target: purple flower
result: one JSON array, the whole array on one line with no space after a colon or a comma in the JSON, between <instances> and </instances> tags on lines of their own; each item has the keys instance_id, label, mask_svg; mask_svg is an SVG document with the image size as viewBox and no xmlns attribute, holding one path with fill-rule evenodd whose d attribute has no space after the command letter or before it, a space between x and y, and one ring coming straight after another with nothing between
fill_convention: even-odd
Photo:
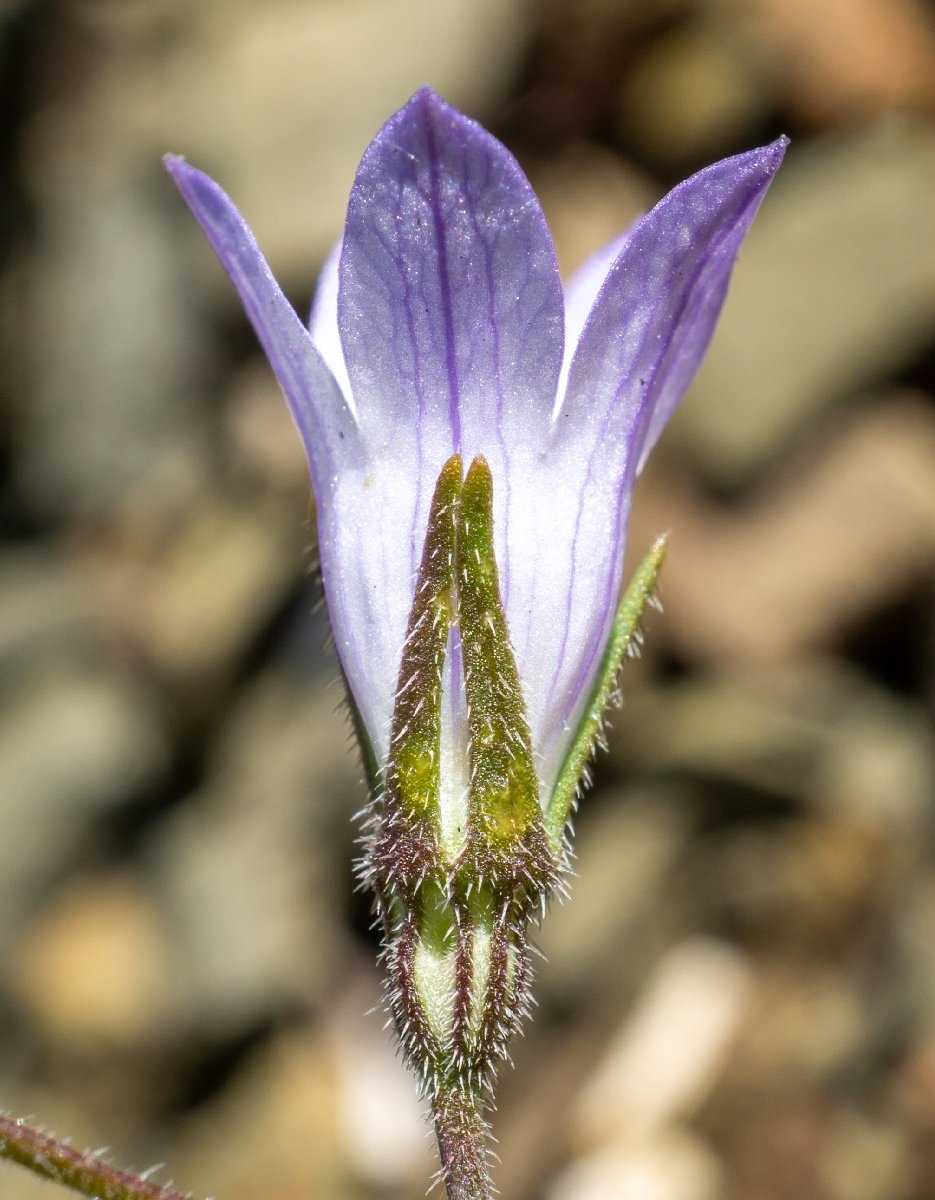
<instances>
[{"instance_id":1,"label":"purple flower","mask_svg":"<svg viewBox=\"0 0 935 1200\"><path fill-rule=\"evenodd\" d=\"M321 565L336 644L358 719L377 799L363 871L383 922L389 1001L406 1053L431 1095L445 1182L453 1200L486 1198L484 1090L526 1005L529 966L526 925L554 888L562 863L567 818L622 657L661 564L662 546L655 547L620 601L626 531L635 477L691 379L710 339L738 249L785 151L785 141L715 164L676 188L630 231L595 256L563 290L541 208L511 154L484 130L424 88L382 128L364 155L351 194L343 239L324 270L307 330L284 298L243 219L217 185L176 157L166 164L231 277L280 383L306 446L317 503Z\"/></svg>"},{"instance_id":2,"label":"purple flower","mask_svg":"<svg viewBox=\"0 0 935 1200\"><path fill-rule=\"evenodd\" d=\"M522 685L543 801L555 784L600 665L619 597L633 481L700 363L721 306L737 251L784 153L785 140L714 164L674 189L640 222L587 263L563 292L551 239L540 206L513 156L490 134L425 88L383 126L363 156L350 197L344 236L322 274L308 331L286 301L242 217L216 183L177 157L167 158L168 168L233 281L279 381L306 446L316 498L322 571L338 655L377 766L386 765L399 664L433 489L444 462L457 451L467 463L482 454L492 470L496 557L507 624Z\"/></svg>"}]
</instances>

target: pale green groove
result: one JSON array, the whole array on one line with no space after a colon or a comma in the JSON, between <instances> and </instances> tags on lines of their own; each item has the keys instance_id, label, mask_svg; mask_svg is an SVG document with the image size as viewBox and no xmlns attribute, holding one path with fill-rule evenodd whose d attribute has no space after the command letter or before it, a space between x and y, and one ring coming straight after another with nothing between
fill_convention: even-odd
<instances>
[{"instance_id":1,"label":"pale green groove","mask_svg":"<svg viewBox=\"0 0 935 1200\"><path fill-rule=\"evenodd\" d=\"M564 831L585 770L601 732L605 713L616 688L619 671L646 607L652 597L665 556L667 545L665 536L660 536L643 559L621 600L598 677L577 732L554 789L545 814L545 824L557 859L561 856Z\"/></svg>"}]
</instances>

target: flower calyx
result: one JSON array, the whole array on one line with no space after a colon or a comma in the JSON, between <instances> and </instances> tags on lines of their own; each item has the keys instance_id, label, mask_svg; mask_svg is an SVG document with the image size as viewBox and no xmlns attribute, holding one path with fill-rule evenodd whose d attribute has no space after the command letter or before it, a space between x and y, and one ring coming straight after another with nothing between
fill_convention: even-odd
<instances>
[{"instance_id":1,"label":"flower calyx","mask_svg":"<svg viewBox=\"0 0 935 1200\"><path fill-rule=\"evenodd\" d=\"M527 929L531 917L542 910L556 882L557 867L543 819L525 705L502 605L493 544L492 477L485 459L476 457L464 477L461 457L455 454L445 463L436 483L399 673L388 760L373 817L373 831L362 870L373 891L384 935L390 1007L405 1051L434 1099L455 1089L478 1093L491 1083L495 1065L527 1006L529 971Z\"/></svg>"}]
</instances>

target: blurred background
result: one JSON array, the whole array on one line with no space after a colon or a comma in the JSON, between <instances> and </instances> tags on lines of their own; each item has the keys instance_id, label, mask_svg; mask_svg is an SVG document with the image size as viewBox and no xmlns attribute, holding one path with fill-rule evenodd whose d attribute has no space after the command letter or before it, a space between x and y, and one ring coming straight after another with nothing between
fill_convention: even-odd
<instances>
[{"instance_id":1,"label":"blurred background","mask_svg":"<svg viewBox=\"0 0 935 1200\"><path fill-rule=\"evenodd\" d=\"M375 1200L422 1195L435 1157L413 1090L383 1029L367 902L352 892L353 815L365 798L319 601L305 464L288 416L227 281L160 166L164 151L184 153L230 190L300 312L339 227L357 159L380 123L424 81L483 121L515 151L541 197L567 272L684 176L714 159L788 133L793 146L746 245L712 354L641 483L630 542L636 554L669 528L672 550L642 659L624 669L625 700L578 823L579 879L543 928L537 1015L500 1084L498 1185L511 1200L927 1200L935 1190L935 6L923 0L4 0L0 5L0 795L0 1106L139 1167L167 1162L159 1178L222 1200ZM54 1193L14 1167L0 1166L0 1193L10 1200L40 1200Z\"/></svg>"}]
</instances>

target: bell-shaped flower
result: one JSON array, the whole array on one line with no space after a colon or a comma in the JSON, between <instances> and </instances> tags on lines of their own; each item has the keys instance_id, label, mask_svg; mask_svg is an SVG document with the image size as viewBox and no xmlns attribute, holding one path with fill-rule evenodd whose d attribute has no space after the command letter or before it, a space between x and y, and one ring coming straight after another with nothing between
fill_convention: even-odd
<instances>
[{"instance_id":1,"label":"bell-shaped flower","mask_svg":"<svg viewBox=\"0 0 935 1200\"><path fill-rule=\"evenodd\" d=\"M384 125L363 156L351 193L344 234L320 281L308 330L286 301L243 219L216 183L177 157L166 164L233 281L283 390L307 451L316 500L323 580L338 654L377 767L386 765L400 659L434 484L448 458L484 456L492 473L495 551L506 618L524 694L542 795L554 786L598 670L619 597L633 481L698 367L721 307L736 254L783 155L784 141L716 163L677 187L631 230L588 262L563 292L552 242L539 203L513 156L484 129L424 89Z\"/></svg>"},{"instance_id":2,"label":"bell-shaped flower","mask_svg":"<svg viewBox=\"0 0 935 1200\"><path fill-rule=\"evenodd\" d=\"M457 1149L480 1141L481 1108L460 1104L502 1049L525 999L525 920L554 884L569 807L620 658L658 569L661 551L650 557L630 601L619 597L634 480L697 369L713 331L738 250L785 151L785 140L714 164L675 188L632 229L593 258L564 289L540 204L511 153L478 125L423 89L383 126L363 156L352 188L343 238L324 270L307 329L285 298L242 217L216 183L177 157L166 165L235 285L284 392L307 451L316 500L321 568L334 637L380 803L367 871L384 916L392 1006L403 1041L432 1092L446 1181L452 1194L483 1194L480 1165Z\"/></svg>"}]
</instances>

